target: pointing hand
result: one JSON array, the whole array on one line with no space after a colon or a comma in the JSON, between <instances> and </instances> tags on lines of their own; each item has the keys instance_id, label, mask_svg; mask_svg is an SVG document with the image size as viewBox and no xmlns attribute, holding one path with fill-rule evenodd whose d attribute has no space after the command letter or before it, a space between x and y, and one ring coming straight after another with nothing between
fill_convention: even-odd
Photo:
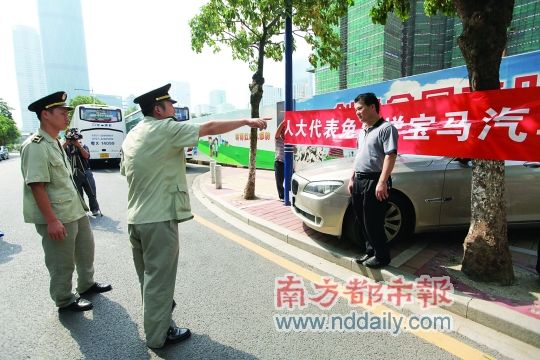
<instances>
[{"instance_id":1,"label":"pointing hand","mask_svg":"<svg viewBox=\"0 0 540 360\"><path fill-rule=\"evenodd\" d=\"M273 119L269 117L264 117L266 118L253 118L249 120L248 126L252 127L253 128L257 128L262 130L267 128L267 121Z\"/></svg>"}]
</instances>

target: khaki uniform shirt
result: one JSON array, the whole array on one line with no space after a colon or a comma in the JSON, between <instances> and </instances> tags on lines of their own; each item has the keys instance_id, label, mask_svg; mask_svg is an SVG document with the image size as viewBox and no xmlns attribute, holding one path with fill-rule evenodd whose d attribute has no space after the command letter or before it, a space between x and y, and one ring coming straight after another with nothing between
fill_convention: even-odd
<instances>
[{"instance_id":1,"label":"khaki uniform shirt","mask_svg":"<svg viewBox=\"0 0 540 360\"><path fill-rule=\"evenodd\" d=\"M128 186L128 224L142 224L173 220L184 221L192 218L186 175L184 147L196 146L199 138L199 125L183 122L178 122L170 118L160 120L147 116L132 129L128 134L122 145L122 153L121 174L127 176Z\"/></svg>"},{"instance_id":2,"label":"khaki uniform shirt","mask_svg":"<svg viewBox=\"0 0 540 360\"><path fill-rule=\"evenodd\" d=\"M57 218L63 223L68 223L79 219L85 215L87 208L76 189L72 179L70 164L64 151L59 142L39 128L38 134L30 137L23 144L21 150L21 169L24 181L23 194L23 215L26 223L47 224L42 214L38 207L29 184L34 183L45 183L45 188L52 208Z\"/></svg>"}]
</instances>

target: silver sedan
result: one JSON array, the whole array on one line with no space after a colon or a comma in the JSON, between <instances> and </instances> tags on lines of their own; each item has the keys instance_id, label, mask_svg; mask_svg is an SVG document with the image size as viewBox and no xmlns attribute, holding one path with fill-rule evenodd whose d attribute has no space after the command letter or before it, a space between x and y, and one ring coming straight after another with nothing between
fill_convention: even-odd
<instances>
[{"instance_id":1,"label":"silver sedan","mask_svg":"<svg viewBox=\"0 0 540 360\"><path fill-rule=\"evenodd\" d=\"M399 155L392 173L393 187L390 194L388 209L386 213L385 228L389 241L407 237L416 232L421 232L444 229L468 228L470 221L471 175L471 162L464 159L443 157L408 155ZM309 227L320 232L359 242L361 237L351 205L347 187L352 171L353 158L345 158L317 163L308 168L295 173L292 178L292 211ZM540 162L505 161L505 196L507 207L507 219L511 225L540 225Z\"/></svg>"}]
</instances>

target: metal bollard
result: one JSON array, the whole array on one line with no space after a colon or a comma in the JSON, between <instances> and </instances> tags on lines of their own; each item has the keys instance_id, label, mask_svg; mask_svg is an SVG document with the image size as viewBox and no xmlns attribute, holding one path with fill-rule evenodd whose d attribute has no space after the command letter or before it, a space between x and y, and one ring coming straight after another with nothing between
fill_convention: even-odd
<instances>
[{"instance_id":1,"label":"metal bollard","mask_svg":"<svg viewBox=\"0 0 540 360\"><path fill-rule=\"evenodd\" d=\"M214 184L215 184L215 171L216 161L212 160L211 162L210 160L210 169L211 183Z\"/></svg>"},{"instance_id":2,"label":"metal bollard","mask_svg":"<svg viewBox=\"0 0 540 360\"><path fill-rule=\"evenodd\" d=\"M221 189L222 187L222 166L220 165L215 165L215 183L216 189Z\"/></svg>"}]
</instances>

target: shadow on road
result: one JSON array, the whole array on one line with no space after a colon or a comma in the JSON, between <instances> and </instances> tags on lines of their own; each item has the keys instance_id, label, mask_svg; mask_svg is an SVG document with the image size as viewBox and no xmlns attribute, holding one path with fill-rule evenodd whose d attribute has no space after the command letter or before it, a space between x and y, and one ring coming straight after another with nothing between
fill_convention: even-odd
<instances>
[{"instance_id":1,"label":"shadow on road","mask_svg":"<svg viewBox=\"0 0 540 360\"><path fill-rule=\"evenodd\" d=\"M188 163L186 165L186 173L189 174L201 174L205 173L209 171L209 167L205 165L200 165Z\"/></svg>"},{"instance_id":2,"label":"shadow on road","mask_svg":"<svg viewBox=\"0 0 540 360\"><path fill-rule=\"evenodd\" d=\"M112 233L120 234L124 234L124 231L119 227L120 221L109 217L105 215L101 216L89 217L90 223L93 230L97 230L106 231Z\"/></svg>"},{"instance_id":3,"label":"shadow on road","mask_svg":"<svg viewBox=\"0 0 540 360\"><path fill-rule=\"evenodd\" d=\"M109 163L100 161L90 160L90 165L92 169L92 171L94 171L98 170L98 172L110 172L114 173L115 172L119 172L119 167L120 166L115 163Z\"/></svg>"},{"instance_id":4,"label":"shadow on road","mask_svg":"<svg viewBox=\"0 0 540 360\"><path fill-rule=\"evenodd\" d=\"M79 348L85 359L149 359L148 349L145 344L144 340L140 338L137 326L131 319L126 310L119 304L102 295L95 295L88 298L94 303L94 308L87 316L83 313L63 312L59 314L59 320L64 327L69 330L72 337L78 344Z\"/></svg>"},{"instance_id":5,"label":"shadow on road","mask_svg":"<svg viewBox=\"0 0 540 360\"><path fill-rule=\"evenodd\" d=\"M4 242L4 237L0 237L0 264L2 264L7 263L7 262L12 260L14 256L22 251L22 246L17 244L12 244L5 241Z\"/></svg>"},{"instance_id":6,"label":"shadow on road","mask_svg":"<svg viewBox=\"0 0 540 360\"><path fill-rule=\"evenodd\" d=\"M122 306L103 295L97 295L89 296L95 307L91 312L83 313L63 312L59 314L60 323L69 331L71 336L77 343L84 359L151 359L149 352L153 352L162 359L256 359L256 357L244 352L212 340L208 335L193 334L191 338L179 344L168 345L161 349L149 349L144 340L140 338L137 324L133 322L130 316Z\"/></svg>"},{"instance_id":7,"label":"shadow on road","mask_svg":"<svg viewBox=\"0 0 540 360\"><path fill-rule=\"evenodd\" d=\"M214 341L207 335L192 334L191 338L178 344L165 346L164 348L152 350L155 354L164 359L206 359L233 359L237 360L246 359L246 360L257 359L257 357L221 343Z\"/></svg>"}]
</instances>

